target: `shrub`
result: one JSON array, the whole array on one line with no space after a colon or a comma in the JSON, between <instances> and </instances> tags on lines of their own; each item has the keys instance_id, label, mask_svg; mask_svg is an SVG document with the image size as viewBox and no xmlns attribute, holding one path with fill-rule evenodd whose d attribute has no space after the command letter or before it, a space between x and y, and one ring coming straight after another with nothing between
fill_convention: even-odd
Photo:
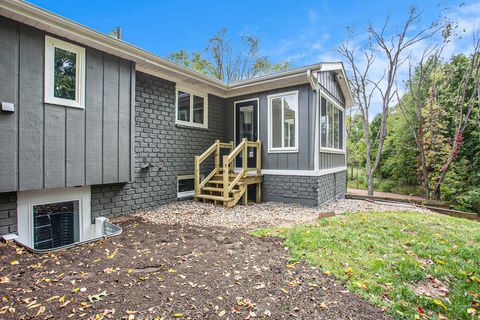
<instances>
[{"instance_id":1,"label":"shrub","mask_svg":"<svg viewBox=\"0 0 480 320\"><path fill-rule=\"evenodd\" d=\"M456 208L460 210L466 211L475 212L480 215L480 188L477 187L466 192L458 197L457 202Z\"/></svg>"}]
</instances>

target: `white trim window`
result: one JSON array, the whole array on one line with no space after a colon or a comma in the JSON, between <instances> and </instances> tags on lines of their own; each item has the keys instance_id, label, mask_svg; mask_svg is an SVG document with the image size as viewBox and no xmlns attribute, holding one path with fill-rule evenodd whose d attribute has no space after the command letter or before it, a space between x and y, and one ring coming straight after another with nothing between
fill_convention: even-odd
<instances>
[{"instance_id":1,"label":"white trim window","mask_svg":"<svg viewBox=\"0 0 480 320\"><path fill-rule=\"evenodd\" d=\"M60 105L79 108L84 108L85 94L85 48L54 38L49 36L45 36L45 103Z\"/></svg>"},{"instance_id":2,"label":"white trim window","mask_svg":"<svg viewBox=\"0 0 480 320\"><path fill-rule=\"evenodd\" d=\"M182 88L176 88L176 123L182 125L204 128L208 128L208 95L205 93L196 92L188 89Z\"/></svg>"},{"instance_id":3,"label":"white trim window","mask_svg":"<svg viewBox=\"0 0 480 320\"><path fill-rule=\"evenodd\" d=\"M177 198L180 199L189 198L193 197L193 196L195 192L195 179L194 175L183 175L177 177ZM200 179L202 180L204 179L204 175L202 173Z\"/></svg>"},{"instance_id":4,"label":"white trim window","mask_svg":"<svg viewBox=\"0 0 480 320\"><path fill-rule=\"evenodd\" d=\"M298 152L298 91L292 91L268 96L268 153L282 152Z\"/></svg>"},{"instance_id":5,"label":"white trim window","mask_svg":"<svg viewBox=\"0 0 480 320\"><path fill-rule=\"evenodd\" d=\"M328 99L322 100L326 102L321 104L320 124L321 132L321 150L326 151L340 152L344 152L344 120L344 109L335 103Z\"/></svg>"}]
</instances>

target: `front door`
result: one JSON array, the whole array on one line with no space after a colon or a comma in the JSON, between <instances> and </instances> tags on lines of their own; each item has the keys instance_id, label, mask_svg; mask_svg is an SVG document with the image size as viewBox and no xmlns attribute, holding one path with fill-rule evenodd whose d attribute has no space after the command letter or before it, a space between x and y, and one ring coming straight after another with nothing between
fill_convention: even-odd
<instances>
[{"instance_id":1,"label":"front door","mask_svg":"<svg viewBox=\"0 0 480 320\"><path fill-rule=\"evenodd\" d=\"M253 100L249 101L246 101L235 104L235 140L237 145L245 138L250 141L257 141L258 137L258 100ZM248 158L248 167L254 168L256 165L256 148L250 148L247 150ZM236 158L236 167L242 167L242 153Z\"/></svg>"}]
</instances>

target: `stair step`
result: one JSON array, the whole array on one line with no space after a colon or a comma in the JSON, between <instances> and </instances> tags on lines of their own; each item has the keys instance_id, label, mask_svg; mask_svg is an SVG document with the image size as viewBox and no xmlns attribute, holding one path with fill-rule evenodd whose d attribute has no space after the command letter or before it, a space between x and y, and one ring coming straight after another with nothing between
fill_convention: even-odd
<instances>
[{"instance_id":1,"label":"stair step","mask_svg":"<svg viewBox=\"0 0 480 320\"><path fill-rule=\"evenodd\" d=\"M224 196L217 196L211 195L202 194L194 196L197 198L212 200L221 201L224 201L225 199L222 197ZM235 198L230 197L228 199L227 197L226 201L230 201L234 199Z\"/></svg>"},{"instance_id":2,"label":"stair step","mask_svg":"<svg viewBox=\"0 0 480 320\"><path fill-rule=\"evenodd\" d=\"M210 180L206 183L220 184L223 184L223 180ZM244 185L245 183L246 182L241 182L241 181L236 184L238 185Z\"/></svg>"},{"instance_id":3,"label":"stair step","mask_svg":"<svg viewBox=\"0 0 480 320\"><path fill-rule=\"evenodd\" d=\"M223 192L223 188L207 187L203 187L202 190L207 191L219 192ZM241 191L237 189L236 189L232 189L231 192L233 193L237 193Z\"/></svg>"}]
</instances>

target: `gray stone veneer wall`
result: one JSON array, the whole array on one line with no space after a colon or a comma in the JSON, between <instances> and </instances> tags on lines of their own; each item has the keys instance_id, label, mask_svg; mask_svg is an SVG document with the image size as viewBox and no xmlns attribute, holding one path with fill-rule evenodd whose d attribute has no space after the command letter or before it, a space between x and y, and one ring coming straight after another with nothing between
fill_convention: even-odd
<instances>
[{"instance_id":1,"label":"gray stone veneer wall","mask_svg":"<svg viewBox=\"0 0 480 320\"><path fill-rule=\"evenodd\" d=\"M131 183L121 184L92 186L92 218L99 216L113 216L142 209L150 209L177 200L177 175L193 175L194 161L194 156L202 154L217 138L225 142L226 134L226 103L224 99L212 95L208 95L208 129L191 128L175 125L175 83L142 73L137 72L136 76L135 155L135 181ZM152 166L147 169L140 168L147 164ZM205 172L212 169L208 167L203 168Z\"/></svg>"},{"instance_id":2,"label":"gray stone veneer wall","mask_svg":"<svg viewBox=\"0 0 480 320\"><path fill-rule=\"evenodd\" d=\"M336 199L344 198L346 193L346 170L340 172L319 176L298 176L276 175L265 175L263 178L263 185L262 190L263 201L271 201L289 203L295 203L312 206L322 205Z\"/></svg>"},{"instance_id":3,"label":"gray stone veneer wall","mask_svg":"<svg viewBox=\"0 0 480 320\"><path fill-rule=\"evenodd\" d=\"M17 197L15 192L11 193L0 193L0 235L17 232L17 216L16 212L17 202Z\"/></svg>"}]
</instances>

